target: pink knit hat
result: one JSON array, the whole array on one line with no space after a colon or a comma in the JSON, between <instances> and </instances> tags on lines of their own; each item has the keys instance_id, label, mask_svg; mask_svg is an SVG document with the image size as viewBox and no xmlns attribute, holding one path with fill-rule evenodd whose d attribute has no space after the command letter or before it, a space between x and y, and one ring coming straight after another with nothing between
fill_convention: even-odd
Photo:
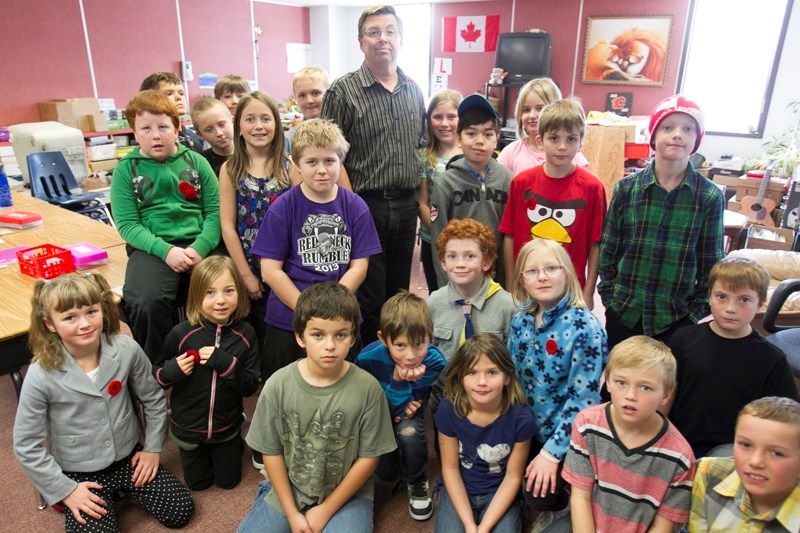
<instances>
[{"instance_id":1,"label":"pink knit hat","mask_svg":"<svg viewBox=\"0 0 800 533\"><path fill-rule=\"evenodd\" d=\"M697 126L697 137L692 153L697 151L701 143L704 133L704 123L703 114L698 105L693 101L681 95L673 95L663 100L652 110L649 120L650 146L655 149L655 132L663 119L672 114L677 112L686 114L693 118Z\"/></svg>"}]
</instances>

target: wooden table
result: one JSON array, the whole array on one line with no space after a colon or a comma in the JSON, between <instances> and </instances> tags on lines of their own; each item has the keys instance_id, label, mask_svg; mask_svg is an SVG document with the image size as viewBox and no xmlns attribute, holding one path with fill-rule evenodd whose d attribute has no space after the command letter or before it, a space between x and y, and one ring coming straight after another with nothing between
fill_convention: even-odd
<instances>
[{"instance_id":1,"label":"wooden table","mask_svg":"<svg viewBox=\"0 0 800 533\"><path fill-rule=\"evenodd\" d=\"M118 287L123 284L127 261L125 243L115 228L74 212L47 203L23 193L12 193L14 208L4 208L0 211L16 210L36 212L42 215L44 224L33 228L14 230L7 234L0 235L0 249L7 249L19 246L37 246L43 244L51 244L61 246L83 242L88 242L107 250L109 257L108 264L93 269L106 277L112 287ZM27 333L30 327L31 299L36 279L21 273L16 262L0 268L0 346L0 375L10 373L18 393L21 382L19 368L29 363L31 355L27 347Z\"/></svg>"}]
</instances>

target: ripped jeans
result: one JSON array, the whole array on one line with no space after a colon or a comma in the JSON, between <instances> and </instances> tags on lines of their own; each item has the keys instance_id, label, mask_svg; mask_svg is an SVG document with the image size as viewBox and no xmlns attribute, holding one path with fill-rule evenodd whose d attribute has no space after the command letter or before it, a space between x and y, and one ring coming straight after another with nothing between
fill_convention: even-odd
<instances>
[{"instance_id":1,"label":"ripped jeans","mask_svg":"<svg viewBox=\"0 0 800 533\"><path fill-rule=\"evenodd\" d=\"M428 461L428 450L427 441L423 424L423 415L424 409L419 409L411 419L405 419L393 425L393 429L398 449L381 456L376 471L377 477L384 481L391 481L401 476L403 481L410 482L425 478Z\"/></svg>"}]
</instances>

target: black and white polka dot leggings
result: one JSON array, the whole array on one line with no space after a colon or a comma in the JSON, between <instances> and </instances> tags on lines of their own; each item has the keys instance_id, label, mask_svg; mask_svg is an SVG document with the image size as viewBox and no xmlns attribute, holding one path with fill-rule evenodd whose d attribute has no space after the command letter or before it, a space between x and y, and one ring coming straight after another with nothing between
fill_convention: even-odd
<instances>
[{"instance_id":1,"label":"black and white polka dot leggings","mask_svg":"<svg viewBox=\"0 0 800 533\"><path fill-rule=\"evenodd\" d=\"M194 507L190 490L186 487L168 470L160 465L156 477L150 482L141 487L135 487L132 478L134 470L131 466L131 459L139 448L137 447L130 456L114 463L107 468L97 472L63 472L70 478L78 482L92 481L102 485L103 489L89 489L101 497L107 504L107 514L99 519L94 519L84 514L81 515L87 522L85 526L78 523L69 509L65 508L66 529L68 533L75 532L110 533L120 531L117 522L116 514L113 503L116 495L119 491L127 494L165 526L171 528L179 528L186 525L193 513Z\"/></svg>"}]
</instances>

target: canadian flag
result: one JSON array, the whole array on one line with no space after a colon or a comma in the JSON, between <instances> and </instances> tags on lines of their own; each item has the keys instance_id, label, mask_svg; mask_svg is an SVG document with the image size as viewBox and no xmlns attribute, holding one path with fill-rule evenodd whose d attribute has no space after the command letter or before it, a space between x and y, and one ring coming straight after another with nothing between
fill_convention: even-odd
<instances>
[{"instance_id":1,"label":"canadian flag","mask_svg":"<svg viewBox=\"0 0 800 533\"><path fill-rule=\"evenodd\" d=\"M443 38L442 51L447 52L490 52L495 51L499 32L500 18L499 14L489 16L469 16L443 17Z\"/></svg>"}]
</instances>

